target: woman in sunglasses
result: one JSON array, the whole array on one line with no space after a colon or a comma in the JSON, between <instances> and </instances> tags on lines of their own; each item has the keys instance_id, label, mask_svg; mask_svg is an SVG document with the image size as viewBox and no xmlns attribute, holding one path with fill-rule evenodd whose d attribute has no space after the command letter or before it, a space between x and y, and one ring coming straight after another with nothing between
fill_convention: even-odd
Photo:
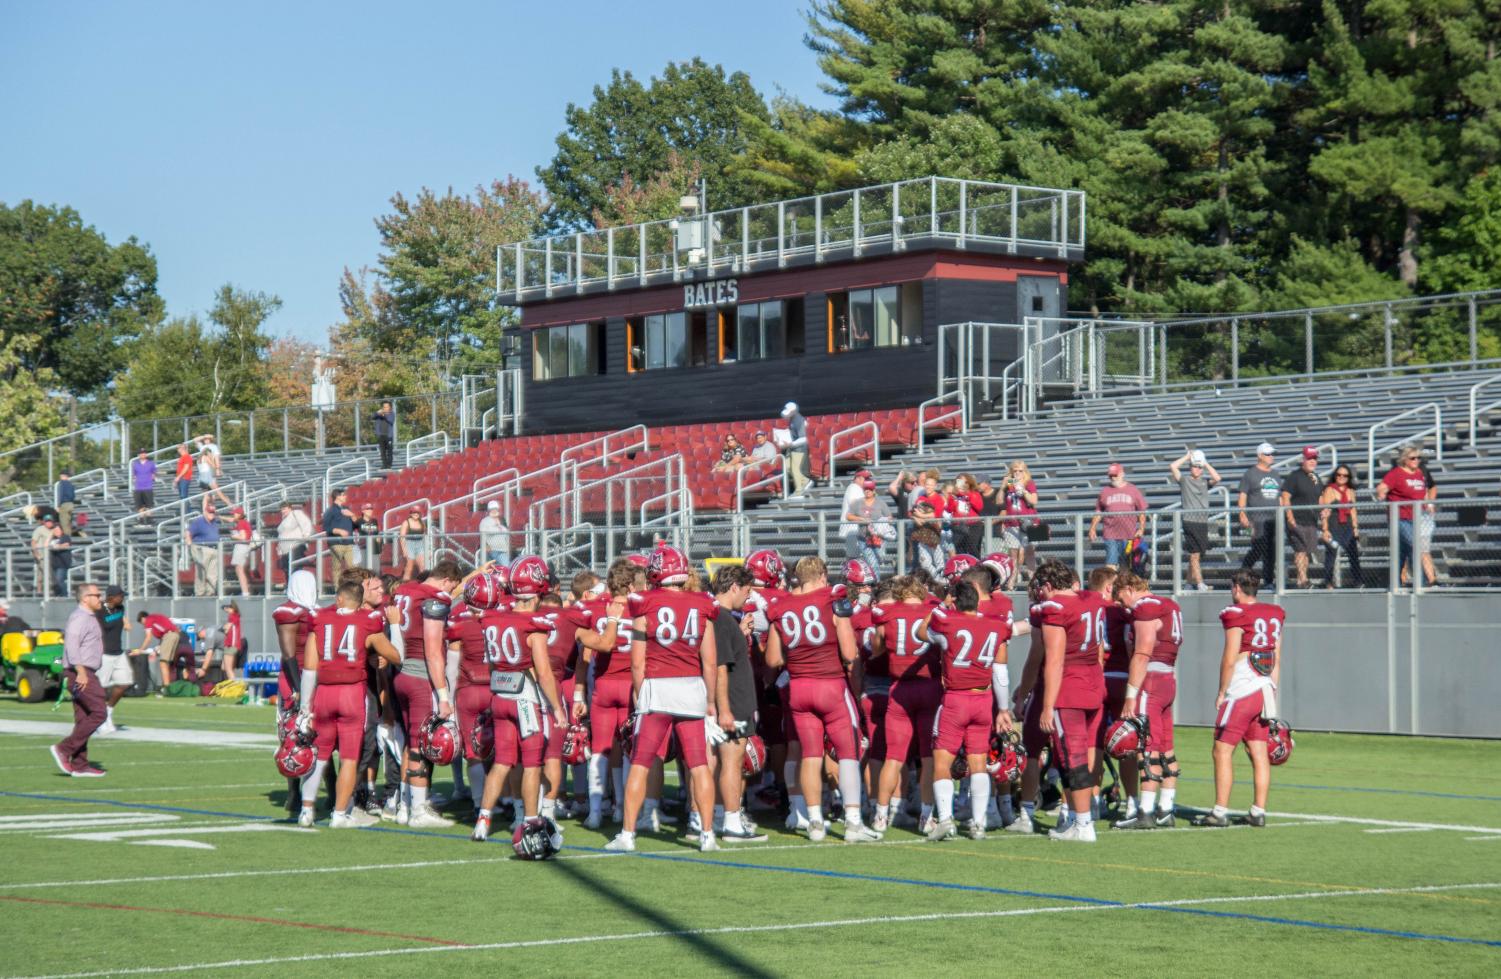
<instances>
[{"instance_id":1,"label":"woman in sunglasses","mask_svg":"<svg viewBox=\"0 0 1501 979\"><path fill-rule=\"evenodd\" d=\"M1343 551L1347 558L1354 582L1358 586L1363 586L1365 582L1360 563L1358 514L1354 504L1356 487L1352 469L1342 464L1335 467L1318 501L1323 507L1320 514L1321 538L1324 545L1324 566L1325 588L1334 589L1334 572L1339 552Z\"/></svg>"}]
</instances>

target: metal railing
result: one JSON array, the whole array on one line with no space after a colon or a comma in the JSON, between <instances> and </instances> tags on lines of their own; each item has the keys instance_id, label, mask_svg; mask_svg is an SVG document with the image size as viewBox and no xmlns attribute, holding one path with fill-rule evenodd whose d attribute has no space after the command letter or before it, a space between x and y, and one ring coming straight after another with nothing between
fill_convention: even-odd
<instances>
[{"instance_id":1,"label":"metal railing","mask_svg":"<svg viewBox=\"0 0 1501 979\"><path fill-rule=\"evenodd\" d=\"M1482 405L1477 405L1477 397L1482 390L1492 385L1501 384L1501 373L1471 386L1468 395L1468 434L1469 444L1472 449L1477 445L1477 430L1480 417L1489 412L1501 407L1501 398Z\"/></svg>"},{"instance_id":2,"label":"metal railing","mask_svg":"<svg viewBox=\"0 0 1501 979\"><path fill-rule=\"evenodd\" d=\"M1065 258L1081 256L1085 244L1086 202L1084 192L938 177L930 177L620 227L584 231L497 246L496 292L503 303L550 297L558 290L634 287L680 281L687 270L735 275L787 266L791 262L861 257L866 252L888 254L922 242L961 249L973 246Z\"/></svg>"},{"instance_id":3,"label":"metal railing","mask_svg":"<svg viewBox=\"0 0 1501 979\"><path fill-rule=\"evenodd\" d=\"M918 441L917 450L920 455L926 449L928 428L946 427L947 423L957 419L959 423L958 432L968 432L968 402L962 392L956 390L922 402L918 407L917 430ZM940 408L939 414L929 417L929 408Z\"/></svg>"},{"instance_id":4,"label":"metal railing","mask_svg":"<svg viewBox=\"0 0 1501 979\"><path fill-rule=\"evenodd\" d=\"M123 464L128 457L128 444L121 421L115 419L83 427L76 430L0 453L0 469L9 464L21 468L30 459L40 462L44 457L46 463L44 480L47 485L55 481L58 473L77 466L79 461L89 455L106 466ZM42 484L43 480L30 480L30 489ZM99 460L96 453L101 446L104 451L104 458ZM92 447L94 452L83 451Z\"/></svg>"},{"instance_id":5,"label":"metal railing","mask_svg":"<svg viewBox=\"0 0 1501 979\"><path fill-rule=\"evenodd\" d=\"M412 440L407 443L405 449L406 466L410 467L415 463L429 459L442 457L450 452L450 439L445 431L437 431L430 434Z\"/></svg>"},{"instance_id":6,"label":"metal railing","mask_svg":"<svg viewBox=\"0 0 1501 979\"><path fill-rule=\"evenodd\" d=\"M1424 439L1431 434L1435 442L1435 458L1441 461L1443 456L1442 406L1435 401L1411 408L1371 425L1367 433L1367 466L1366 471L1368 480L1375 480L1377 456L1401 445ZM1433 425L1406 435L1377 447L1376 442L1377 432L1405 419L1429 411L1433 412Z\"/></svg>"},{"instance_id":7,"label":"metal railing","mask_svg":"<svg viewBox=\"0 0 1501 979\"><path fill-rule=\"evenodd\" d=\"M331 490L335 487L352 481L354 474L359 473L357 482L362 483L368 481L371 475L371 467L368 459L362 457L343 461L327 467L323 476L323 484ZM334 479L337 474L339 479ZM345 477L345 473L351 474Z\"/></svg>"},{"instance_id":8,"label":"metal railing","mask_svg":"<svg viewBox=\"0 0 1501 979\"><path fill-rule=\"evenodd\" d=\"M880 435L879 426L873 421L865 421L835 432L828 437L829 455L827 477L831 480L835 478L837 470L836 465L839 459L862 457L868 459L868 465L873 469L879 468L880 458ZM868 430L869 438L849 445L842 449L838 449L838 442L841 436L860 434Z\"/></svg>"},{"instance_id":9,"label":"metal railing","mask_svg":"<svg viewBox=\"0 0 1501 979\"><path fill-rule=\"evenodd\" d=\"M600 463L608 464L618 456L633 452L650 450L650 432L644 424L637 424L602 435L566 448L560 454L560 460L572 461L579 468Z\"/></svg>"}]
</instances>

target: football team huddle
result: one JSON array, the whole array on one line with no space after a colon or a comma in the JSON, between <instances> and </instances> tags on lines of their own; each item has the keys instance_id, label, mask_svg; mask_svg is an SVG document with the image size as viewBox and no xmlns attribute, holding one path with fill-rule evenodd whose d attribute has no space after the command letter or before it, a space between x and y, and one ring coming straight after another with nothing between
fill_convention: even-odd
<instances>
[{"instance_id":1,"label":"football team huddle","mask_svg":"<svg viewBox=\"0 0 1501 979\"><path fill-rule=\"evenodd\" d=\"M880 840L890 827L912 828L934 841L995 831L1039 833L1038 800L1057 797L1056 840L1091 842L1109 813L1117 830L1174 826L1178 766L1173 735L1176 664L1184 634L1182 609L1135 574L1099 567L1084 580L1058 560L1040 563L1029 584L1030 609L1020 618L1000 587L1014 575L1010 556L952 557L939 580L922 572L879 579L868 563L851 559L833 581L822 558L803 558L789 571L775 551L759 550L703 579L675 546L615 560L603 577L582 571L565 588L539 556L468 570L444 560L419 580L396 583L359 567L341 573L334 605L316 608L316 583L308 571L295 572L274 618L282 651L279 769L288 779L289 807L303 827L314 826L317 788L327 781L333 828L362 827L387 819L416 828L451 827L430 791L435 767L452 766L456 788L467 786L474 810L472 840L485 841L509 809L513 847L523 858L547 858L563 845L560 818L581 818L587 828L621 825L606 850L634 851L637 832L662 832L664 765L675 762L688 801L687 828L703 851L766 840L747 811L748 795L786 807L786 827L819 842L838 821L846 844ZM1245 823L1264 826L1271 767L1288 760L1294 742L1276 706L1285 612L1257 599L1258 578L1237 572L1226 609L1214 739L1215 806L1194 819L1197 825L1228 826L1235 746L1243 744L1253 766L1254 795ZM384 804L374 801L374 764L383 752L400 761ZM1105 769L1114 775L1113 800L1101 795ZM1011 646L1024 636L1029 648L1013 657Z\"/></svg>"}]
</instances>

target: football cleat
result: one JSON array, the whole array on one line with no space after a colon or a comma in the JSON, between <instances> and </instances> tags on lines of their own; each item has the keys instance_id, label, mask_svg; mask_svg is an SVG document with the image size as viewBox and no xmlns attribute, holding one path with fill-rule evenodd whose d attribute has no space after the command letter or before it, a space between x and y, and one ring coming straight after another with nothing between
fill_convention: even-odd
<instances>
[{"instance_id":1,"label":"football cleat","mask_svg":"<svg viewBox=\"0 0 1501 979\"><path fill-rule=\"evenodd\" d=\"M968 835L971 840L983 840L987 838L987 831L984 823L980 821L971 821L968 830Z\"/></svg>"},{"instance_id":2,"label":"football cleat","mask_svg":"<svg viewBox=\"0 0 1501 979\"><path fill-rule=\"evenodd\" d=\"M395 821L399 825L407 825L410 817L410 809L407 803L403 802L398 805Z\"/></svg>"},{"instance_id":3,"label":"football cleat","mask_svg":"<svg viewBox=\"0 0 1501 979\"><path fill-rule=\"evenodd\" d=\"M1006 832L1031 835L1035 832L1035 827L1031 818L1023 811L1016 819L1005 827Z\"/></svg>"},{"instance_id":4,"label":"football cleat","mask_svg":"<svg viewBox=\"0 0 1501 979\"><path fill-rule=\"evenodd\" d=\"M704 833L700 835L699 850L704 853L711 852L717 852L720 848L713 833Z\"/></svg>"},{"instance_id":5,"label":"football cleat","mask_svg":"<svg viewBox=\"0 0 1501 979\"><path fill-rule=\"evenodd\" d=\"M386 799L380 813L381 819L385 821L396 821L399 809L399 799L398 794L394 793Z\"/></svg>"},{"instance_id":6,"label":"football cleat","mask_svg":"<svg viewBox=\"0 0 1501 979\"><path fill-rule=\"evenodd\" d=\"M509 586L511 594L519 598L527 598L545 594L550 589L550 571L547 565L541 558L534 555L526 555L514 562L509 569Z\"/></svg>"},{"instance_id":7,"label":"football cleat","mask_svg":"<svg viewBox=\"0 0 1501 979\"><path fill-rule=\"evenodd\" d=\"M657 809L643 809L637 820L634 828L636 832L648 832L657 833L661 832L661 818Z\"/></svg>"},{"instance_id":8,"label":"football cleat","mask_svg":"<svg viewBox=\"0 0 1501 979\"><path fill-rule=\"evenodd\" d=\"M827 833L826 824L822 821L812 821L810 820L807 825L808 840L815 842L822 842L826 837Z\"/></svg>"},{"instance_id":9,"label":"football cleat","mask_svg":"<svg viewBox=\"0 0 1501 979\"><path fill-rule=\"evenodd\" d=\"M592 830L596 830L600 829L604 821L602 812L595 810L591 810L583 821L584 828Z\"/></svg>"},{"instance_id":10,"label":"football cleat","mask_svg":"<svg viewBox=\"0 0 1501 979\"><path fill-rule=\"evenodd\" d=\"M512 845L517 856L526 860L548 860L561 849L563 842L562 832L554 821L546 817L538 816L528 818L513 832Z\"/></svg>"},{"instance_id":11,"label":"football cleat","mask_svg":"<svg viewBox=\"0 0 1501 979\"><path fill-rule=\"evenodd\" d=\"M413 828L446 828L455 825L454 820L441 815L429 803L412 808L407 825Z\"/></svg>"},{"instance_id":12,"label":"football cleat","mask_svg":"<svg viewBox=\"0 0 1501 979\"><path fill-rule=\"evenodd\" d=\"M1130 816L1117 820L1110 825L1112 829L1120 830L1151 829L1154 824L1150 816L1140 811Z\"/></svg>"},{"instance_id":13,"label":"football cleat","mask_svg":"<svg viewBox=\"0 0 1501 979\"><path fill-rule=\"evenodd\" d=\"M422 725L417 735L419 751L422 757L435 766L446 766L451 764L458 755L458 740L455 726L451 720L446 720L436 713L431 713Z\"/></svg>"},{"instance_id":14,"label":"football cleat","mask_svg":"<svg viewBox=\"0 0 1501 979\"><path fill-rule=\"evenodd\" d=\"M1227 816L1219 815L1210 812L1199 815L1193 819L1192 825L1200 827L1223 828L1231 825Z\"/></svg>"},{"instance_id":15,"label":"football cleat","mask_svg":"<svg viewBox=\"0 0 1501 979\"><path fill-rule=\"evenodd\" d=\"M1248 812L1245 821L1247 825L1254 827L1261 828L1266 826L1266 818L1265 813L1254 813Z\"/></svg>"},{"instance_id":16,"label":"football cleat","mask_svg":"<svg viewBox=\"0 0 1501 979\"><path fill-rule=\"evenodd\" d=\"M1169 811L1167 812L1159 812L1153 817L1152 824L1155 828L1175 828L1175 816L1173 812Z\"/></svg>"},{"instance_id":17,"label":"football cleat","mask_svg":"<svg viewBox=\"0 0 1501 979\"><path fill-rule=\"evenodd\" d=\"M879 834L883 835L890 825L884 807L878 807L871 820L871 829Z\"/></svg>"},{"instance_id":18,"label":"football cleat","mask_svg":"<svg viewBox=\"0 0 1501 979\"><path fill-rule=\"evenodd\" d=\"M634 837L622 832L615 837L605 845L604 849L613 852L634 852L636 848Z\"/></svg>"},{"instance_id":19,"label":"football cleat","mask_svg":"<svg viewBox=\"0 0 1501 979\"><path fill-rule=\"evenodd\" d=\"M380 820L357 808L348 813L336 812L331 816L329 825L331 829L345 829L362 828L377 824Z\"/></svg>"},{"instance_id":20,"label":"football cleat","mask_svg":"<svg viewBox=\"0 0 1501 979\"><path fill-rule=\"evenodd\" d=\"M763 842L767 840L767 836L758 832L752 826L746 826L738 830L727 829L718 835L726 842Z\"/></svg>"},{"instance_id":21,"label":"football cleat","mask_svg":"<svg viewBox=\"0 0 1501 979\"><path fill-rule=\"evenodd\" d=\"M883 835L871 827L860 824L847 824L844 833L844 842L849 844L880 841Z\"/></svg>"},{"instance_id":22,"label":"football cleat","mask_svg":"<svg viewBox=\"0 0 1501 979\"><path fill-rule=\"evenodd\" d=\"M470 841L482 843L487 841L490 827L490 818L482 815L478 818L470 836Z\"/></svg>"},{"instance_id":23,"label":"football cleat","mask_svg":"<svg viewBox=\"0 0 1501 979\"><path fill-rule=\"evenodd\" d=\"M301 807L298 814L297 823L300 828L313 828L315 823L315 815L313 807Z\"/></svg>"},{"instance_id":24,"label":"football cleat","mask_svg":"<svg viewBox=\"0 0 1501 979\"><path fill-rule=\"evenodd\" d=\"M1073 821L1065 829L1055 829L1048 832L1049 839L1061 841L1083 842L1096 843L1096 833L1093 823L1086 825Z\"/></svg>"},{"instance_id":25,"label":"football cleat","mask_svg":"<svg viewBox=\"0 0 1501 979\"><path fill-rule=\"evenodd\" d=\"M925 835L929 841L937 842L946 840L954 837L958 834L953 819L935 820Z\"/></svg>"}]
</instances>

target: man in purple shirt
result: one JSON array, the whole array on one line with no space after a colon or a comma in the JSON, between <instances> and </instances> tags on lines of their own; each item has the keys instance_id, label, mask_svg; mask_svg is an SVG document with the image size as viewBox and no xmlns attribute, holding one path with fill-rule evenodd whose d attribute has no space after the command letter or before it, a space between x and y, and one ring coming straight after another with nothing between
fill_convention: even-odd
<instances>
[{"instance_id":1,"label":"man in purple shirt","mask_svg":"<svg viewBox=\"0 0 1501 979\"><path fill-rule=\"evenodd\" d=\"M157 470L157 464L150 459L146 448L142 447L130 466L133 503L139 513L143 514L154 506L154 486Z\"/></svg>"},{"instance_id":2,"label":"man in purple shirt","mask_svg":"<svg viewBox=\"0 0 1501 979\"><path fill-rule=\"evenodd\" d=\"M98 584L86 583L78 588L79 604L70 615L64 628L64 675L73 699L74 725L72 732L62 741L49 749L61 772L74 777L101 777L106 773L87 759L87 744L90 737L106 718L106 694L97 676L103 658L103 637L98 615L104 597Z\"/></svg>"},{"instance_id":3,"label":"man in purple shirt","mask_svg":"<svg viewBox=\"0 0 1501 979\"><path fill-rule=\"evenodd\" d=\"M1147 502L1138 488L1126 480L1123 468L1119 463L1112 463L1107 470L1108 482L1101 490L1096 502L1095 513L1089 528L1089 540L1093 543L1098 539L1097 531L1103 519L1107 563L1121 568L1129 540L1141 535L1144 531Z\"/></svg>"}]
</instances>

